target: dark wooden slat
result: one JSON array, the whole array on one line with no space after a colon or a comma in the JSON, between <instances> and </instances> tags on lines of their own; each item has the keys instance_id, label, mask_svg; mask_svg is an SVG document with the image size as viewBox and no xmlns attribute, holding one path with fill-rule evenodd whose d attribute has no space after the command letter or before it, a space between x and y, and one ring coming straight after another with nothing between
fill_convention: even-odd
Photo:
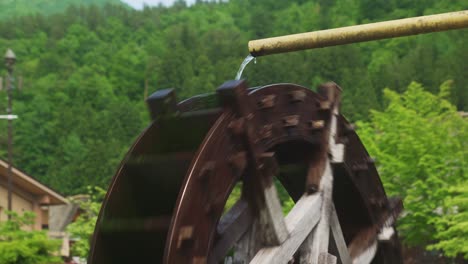
<instances>
[{"instance_id":1,"label":"dark wooden slat","mask_svg":"<svg viewBox=\"0 0 468 264\"><path fill-rule=\"evenodd\" d=\"M142 218L129 218L113 219L103 220L100 224L100 228L101 232L109 233L114 232L163 232L168 230L171 220L171 216L167 215L167 216L148 217Z\"/></svg>"}]
</instances>

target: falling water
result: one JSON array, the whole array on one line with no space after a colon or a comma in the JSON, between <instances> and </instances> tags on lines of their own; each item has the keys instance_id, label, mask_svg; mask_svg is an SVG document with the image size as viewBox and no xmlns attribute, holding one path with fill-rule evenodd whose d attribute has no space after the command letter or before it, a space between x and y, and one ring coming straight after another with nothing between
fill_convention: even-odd
<instances>
[{"instance_id":1,"label":"falling water","mask_svg":"<svg viewBox=\"0 0 468 264\"><path fill-rule=\"evenodd\" d=\"M256 58L253 56L249 54L244 60L241 65L239 69L235 78L235 80L240 80L241 77L244 70L248 63L249 64L254 58L256 63Z\"/></svg>"}]
</instances>

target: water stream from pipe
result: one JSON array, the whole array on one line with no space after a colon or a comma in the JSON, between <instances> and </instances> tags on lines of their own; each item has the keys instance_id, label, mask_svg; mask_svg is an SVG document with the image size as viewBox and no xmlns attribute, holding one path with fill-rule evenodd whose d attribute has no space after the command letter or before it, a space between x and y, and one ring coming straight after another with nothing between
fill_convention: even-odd
<instances>
[{"instance_id":1,"label":"water stream from pipe","mask_svg":"<svg viewBox=\"0 0 468 264\"><path fill-rule=\"evenodd\" d=\"M256 62L256 58L253 56L249 54L244 60L241 65L239 69L235 78L235 80L240 80L242 76L242 74L245 68L251 61L255 59L255 64Z\"/></svg>"}]
</instances>

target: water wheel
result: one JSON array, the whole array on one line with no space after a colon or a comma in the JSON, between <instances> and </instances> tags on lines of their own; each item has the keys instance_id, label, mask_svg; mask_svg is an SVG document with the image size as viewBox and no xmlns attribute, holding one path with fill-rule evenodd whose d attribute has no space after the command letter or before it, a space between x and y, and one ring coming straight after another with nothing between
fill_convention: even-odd
<instances>
[{"instance_id":1,"label":"water wheel","mask_svg":"<svg viewBox=\"0 0 468 264\"><path fill-rule=\"evenodd\" d=\"M369 156L352 127L339 112L340 89L334 82L321 85L316 92L294 84L278 84L248 89L244 81L229 81L222 85L215 94L197 96L177 104L173 90L162 90L149 97L148 102L153 122L139 137L123 161L110 186L97 223L89 259L91 264L124 263L373 263L402 263L398 239L393 224L402 207L401 201L387 198L373 161ZM276 187L284 188L296 204L284 217ZM232 190L241 190L241 195L233 207L225 206Z\"/></svg>"}]
</instances>

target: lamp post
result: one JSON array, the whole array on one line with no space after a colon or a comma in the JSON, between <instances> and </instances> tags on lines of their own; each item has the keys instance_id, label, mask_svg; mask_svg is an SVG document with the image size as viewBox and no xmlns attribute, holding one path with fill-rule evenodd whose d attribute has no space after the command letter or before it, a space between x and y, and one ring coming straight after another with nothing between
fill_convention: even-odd
<instances>
[{"instance_id":1,"label":"lamp post","mask_svg":"<svg viewBox=\"0 0 468 264\"><path fill-rule=\"evenodd\" d=\"M12 193L13 185L12 178L13 146L13 126L12 121L15 117L12 114L12 98L13 80L14 82L13 75L14 65L16 61L16 57L14 53L11 49L8 49L5 55L5 62L8 73L7 84L7 88L6 86L7 91L8 103L7 111L8 129L8 171L7 175L8 179L8 210L12 212ZM11 217L9 215L9 220Z\"/></svg>"}]
</instances>

